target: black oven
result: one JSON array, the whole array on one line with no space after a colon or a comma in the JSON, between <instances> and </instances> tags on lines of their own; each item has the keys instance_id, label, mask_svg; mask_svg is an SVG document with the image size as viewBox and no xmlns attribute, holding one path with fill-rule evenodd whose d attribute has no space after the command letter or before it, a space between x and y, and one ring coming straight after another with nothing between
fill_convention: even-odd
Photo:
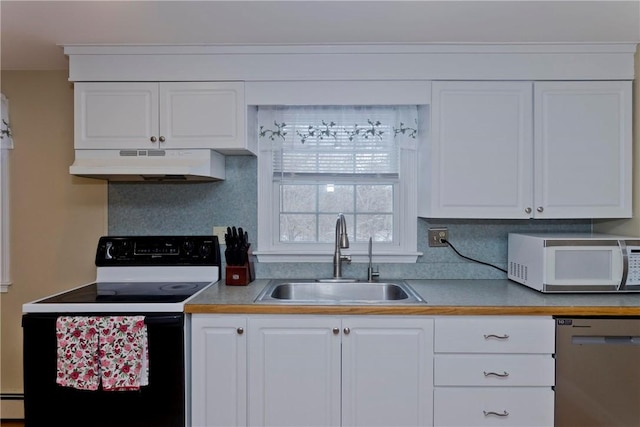
<instances>
[{"instance_id":1,"label":"black oven","mask_svg":"<svg viewBox=\"0 0 640 427\"><path fill-rule=\"evenodd\" d=\"M185 405L185 383L184 379L185 365L185 321L183 313L128 313L144 315L147 327L149 354L149 385L134 391L87 391L56 385L56 321L58 313L32 313L23 315L25 419L25 427L48 427L52 426L85 427L184 427L186 422ZM73 313L80 316L84 313Z\"/></svg>"}]
</instances>

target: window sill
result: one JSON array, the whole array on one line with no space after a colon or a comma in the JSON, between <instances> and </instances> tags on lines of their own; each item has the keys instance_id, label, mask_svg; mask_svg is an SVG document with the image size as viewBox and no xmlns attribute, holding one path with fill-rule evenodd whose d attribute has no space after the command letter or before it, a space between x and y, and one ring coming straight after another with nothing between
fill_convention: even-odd
<instances>
[{"instance_id":1,"label":"window sill","mask_svg":"<svg viewBox=\"0 0 640 427\"><path fill-rule=\"evenodd\" d=\"M309 252L297 251L286 252L284 251L256 251L252 253L257 257L258 261L262 263L281 263L298 262L321 263L331 263L333 259L333 253L307 251ZM373 263L415 263L418 257L424 255L420 252L373 252ZM351 255L351 263L368 263L369 260L367 252L352 252L344 250L342 255Z\"/></svg>"},{"instance_id":2,"label":"window sill","mask_svg":"<svg viewBox=\"0 0 640 427\"><path fill-rule=\"evenodd\" d=\"M10 282L3 282L1 283L0 284L0 293L6 293L9 291L9 287L10 287L12 283Z\"/></svg>"}]
</instances>

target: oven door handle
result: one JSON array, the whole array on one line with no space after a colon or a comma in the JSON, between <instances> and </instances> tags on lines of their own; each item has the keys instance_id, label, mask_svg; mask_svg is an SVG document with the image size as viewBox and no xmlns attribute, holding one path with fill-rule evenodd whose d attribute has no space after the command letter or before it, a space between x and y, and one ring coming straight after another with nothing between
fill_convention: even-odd
<instances>
[{"instance_id":1,"label":"oven door handle","mask_svg":"<svg viewBox=\"0 0 640 427\"><path fill-rule=\"evenodd\" d=\"M171 325L182 326L184 322L184 314L178 314L176 315L160 315L146 316L143 322L147 325Z\"/></svg>"}]
</instances>

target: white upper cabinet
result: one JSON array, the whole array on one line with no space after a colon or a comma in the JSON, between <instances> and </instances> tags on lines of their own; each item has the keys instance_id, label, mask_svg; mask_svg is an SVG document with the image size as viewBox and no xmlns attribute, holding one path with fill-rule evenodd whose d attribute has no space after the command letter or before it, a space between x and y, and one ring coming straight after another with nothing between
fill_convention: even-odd
<instances>
[{"instance_id":1,"label":"white upper cabinet","mask_svg":"<svg viewBox=\"0 0 640 427\"><path fill-rule=\"evenodd\" d=\"M180 148L189 149L206 148L228 153L239 154L246 150L246 108L244 102L244 82L181 82L167 83L145 82L106 82L102 83L75 83L75 149L161 149Z\"/></svg>"},{"instance_id":2,"label":"white upper cabinet","mask_svg":"<svg viewBox=\"0 0 640 427\"><path fill-rule=\"evenodd\" d=\"M420 169L428 175L426 187L426 205L421 206L421 216L444 218L450 217L477 218L525 217L524 208L531 203L533 189L530 177L532 169L532 84L528 82L432 82L432 143L424 165Z\"/></svg>"},{"instance_id":3,"label":"white upper cabinet","mask_svg":"<svg viewBox=\"0 0 640 427\"><path fill-rule=\"evenodd\" d=\"M574 82L434 82L432 86L432 132L428 150L422 155L421 166L425 187L420 204L420 216L438 218L604 218L631 217L631 81L583 81Z\"/></svg>"},{"instance_id":4,"label":"white upper cabinet","mask_svg":"<svg viewBox=\"0 0 640 427\"><path fill-rule=\"evenodd\" d=\"M587 81L581 82L539 82L534 85L534 157L535 161L534 184L535 216L545 218L604 218L631 217L632 153L632 81Z\"/></svg>"}]
</instances>

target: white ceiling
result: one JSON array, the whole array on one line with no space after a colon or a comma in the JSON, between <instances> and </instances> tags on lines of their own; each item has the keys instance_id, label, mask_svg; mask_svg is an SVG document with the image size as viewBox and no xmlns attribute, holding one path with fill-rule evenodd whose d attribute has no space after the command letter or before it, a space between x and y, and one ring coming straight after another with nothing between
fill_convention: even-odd
<instances>
[{"instance_id":1,"label":"white ceiling","mask_svg":"<svg viewBox=\"0 0 640 427\"><path fill-rule=\"evenodd\" d=\"M517 42L521 43L574 42L640 42L640 0L622 1L524 1L520 0L504 1L394 1L313 1L123 1L20 1L2 0L0 4L1 69L67 69L68 63L59 44L325 44L352 43L435 43L440 42L485 43Z\"/></svg>"}]
</instances>

